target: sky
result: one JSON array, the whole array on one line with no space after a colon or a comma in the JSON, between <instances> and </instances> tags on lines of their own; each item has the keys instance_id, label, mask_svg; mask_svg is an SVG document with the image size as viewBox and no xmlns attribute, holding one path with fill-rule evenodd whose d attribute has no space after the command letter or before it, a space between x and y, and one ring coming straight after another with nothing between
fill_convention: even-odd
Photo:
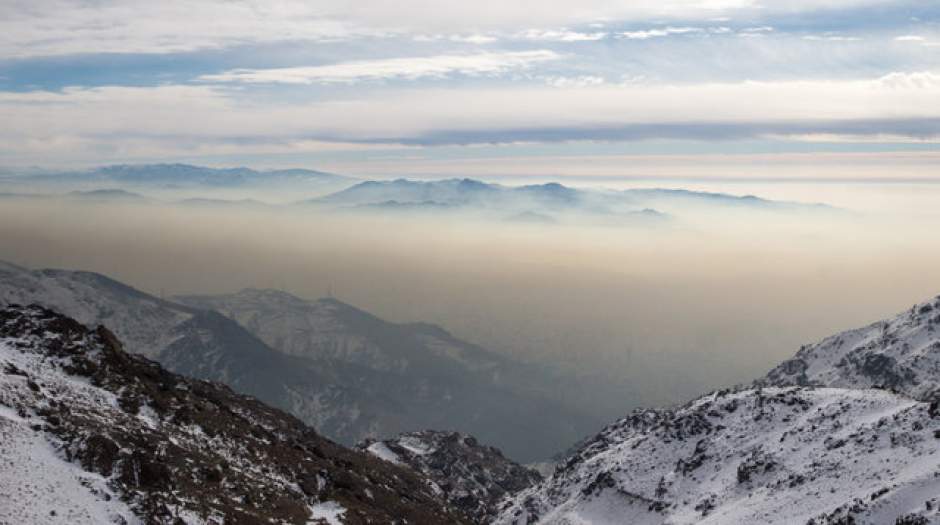
<instances>
[{"instance_id":1,"label":"sky","mask_svg":"<svg viewBox=\"0 0 940 525\"><path fill-rule=\"evenodd\" d=\"M222 1L0 0L0 168L15 169L33 166L55 168L173 160L216 166L306 167L362 176L498 175L932 178L940 162L940 3L933 0L574 0L508 1L252 0Z\"/></svg>"}]
</instances>

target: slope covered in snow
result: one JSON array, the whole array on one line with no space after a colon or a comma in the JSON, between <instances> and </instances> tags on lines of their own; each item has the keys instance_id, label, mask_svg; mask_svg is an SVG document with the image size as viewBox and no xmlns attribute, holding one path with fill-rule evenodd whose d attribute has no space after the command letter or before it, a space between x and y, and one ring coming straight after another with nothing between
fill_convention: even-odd
<instances>
[{"instance_id":1,"label":"slope covered in snow","mask_svg":"<svg viewBox=\"0 0 940 525\"><path fill-rule=\"evenodd\" d=\"M505 496L516 493L541 481L541 475L506 458L498 449L480 444L475 438L455 432L428 431L405 433L392 439L380 441L369 440L359 444L358 448L368 451L379 458L392 463L410 467L428 480L433 490L475 522L482 523L488 522L495 516L496 506Z\"/></svg>"},{"instance_id":2,"label":"slope covered in snow","mask_svg":"<svg viewBox=\"0 0 940 525\"><path fill-rule=\"evenodd\" d=\"M85 325L105 324L139 353L152 358L158 357L169 345L179 341L182 336L180 326L193 321L196 311L149 295L96 273L47 269L35 271L0 261L0 304L41 304L66 313Z\"/></svg>"},{"instance_id":3,"label":"slope covered in snow","mask_svg":"<svg viewBox=\"0 0 940 525\"><path fill-rule=\"evenodd\" d=\"M410 471L327 441L295 418L217 384L183 378L165 371L153 361L124 352L116 338L104 328L93 330L44 308L11 306L0 311L0 479L0 523L316 523L459 523L464 520L440 501L423 480Z\"/></svg>"},{"instance_id":4,"label":"slope covered in snow","mask_svg":"<svg viewBox=\"0 0 940 525\"><path fill-rule=\"evenodd\" d=\"M917 399L932 401L940 390L940 296L932 300L917 305L893 318L829 337L815 344L802 347L793 359L785 361L759 380L757 384L782 386L791 385L812 385L847 388L881 387L904 393Z\"/></svg>"},{"instance_id":5,"label":"slope covered in snow","mask_svg":"<svg viewBox=\"0 0 940 525\"><path fill-rule=\"evenodd\" d=\"M880 390L819 389L797 387L714 392L677 409L639 410L603 430L557 467L551 478L504 503L497 524L719 524L738 523L843 524L939 523L938 500L940 493L940 414L935 406Z\"/></svg>"}]
</instances>

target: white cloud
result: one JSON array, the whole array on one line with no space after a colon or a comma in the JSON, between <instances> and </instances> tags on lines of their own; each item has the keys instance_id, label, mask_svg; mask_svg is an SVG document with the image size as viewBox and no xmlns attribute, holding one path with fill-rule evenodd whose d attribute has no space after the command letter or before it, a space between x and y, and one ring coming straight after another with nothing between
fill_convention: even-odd
<instances>
[{"instance_id":1,"label":"white cloud","mask_svg":"<svg viewBox=\"0 0 940 525\"><path fill-rule=\"evenodd\" d=\"M600 85L605 83L604 77L585 75L573 77L553 76L545 78L546 84L558 88L585 87Z\"/></svg>"},{"instance_id":2,"label":"white cloud","mask_svg":"<svg viewBox=\"0 0 940 525\"><path fill-rule=\"evenodd\" d=\"M643 40L659 37L665 37L671 35L677 35L693 33L703 33L704 29L696 27L666 27L647 30L621 32L618 35L628 39Z\"/></svg>"},{"instance_id":3,"label":"white cloud","mask_svg":"<svg viewBox=\"0 0 940 525\"><path fill-rule=\"evenodd\" d=\"M803 40L816 41L849 42L855 42L863 40L858 37L847 36L837 35L807 35L803 36Z\"/></svg>"},{"instance_id":4,"label":"white cloud","mask_svg":"<svg viewBox=\"0 0 940 525\"><path fill-rule=\"evenodd\" d=\"M902 35L904 36L899 36L895 38L896 41L900 41L921 42L926 41L926 37L915 35Z\"/></svg>"},{"instance_id":5,"label":"white cloud","mask_svg":"<svg viewBox=\"0 0 940 525\"><path fill-rule=\"evenodd\" d=\"M872 121L879 119L903 124L877 129L880 136L926 138L906 131L905 120L940 119L940 74L933 72L896 73L869 80L835 81L749 82L681 85L604 85L586 77L556 82L554 86L532 86L495 89L384 89L380 96L342 100L290 102L252 100L250 94L208 86L189 86L72 88L61 92L0 92L0 160L31 154L37 163L46 158L66 159L96 151L102 159L149 150L166 156L187 155L196 149L213 150L238 149L246 154L308 147L312 144L368 142L393 143L445 134L469 138L465 142L499 142L516 130L572 130L571 139L577 139L579 130L610 129L626 126L666 126L688 134L688 138L711 139L711 130L727 126L741 127L754 136L779 133L792 127L790 134L801 137L815 134L800 127L801 123ZM818 132L854 136L850 129L835 128ZM872 133L864 128L857 132L862 139Z\"/></svg>"},{"instance_id":6,"label":"white cloud","mask_svg":"<svg viewBox=\"0 0 940 525\"><path fill-rule=\"evenodd\" d=\"M475 44L483 44L495 42L499 39L493 35L474 34L469 35L453 35L449 37L449 40L456 42L470 43Z\"/></svg>"},{"instance_id":7,"label":"white cloud","mask_svg":"<svg viewBox=\"0 0 940 525\"><path fill-rule=\"evenodd\" d=\"M556 30L544 30L530 29L520 34L521 38L529 40L544 41L572 42L585 41L595 41L603 39L607 36L607 32L592 32L588 33L584 32L571 31L566 29Z\"/></svg>"},{"instance_id":8,"label":"white cloud","mask_svg":"<svg viewBox=\"0 0 940 525\"><path fill-rule=\"evenodd\" d=\"M514 70L525 69L536 63L559 59L562 55L546 50L483 53L463 55L445 55L358 61L318 66L263 69L237 69L218 74L202 76L198 79L207 82L228 82L305 84L352 83L366 81L401 79L412 80L422 78L442 78L455 74L472 76L495 75Z\"/></svg>"},{"instance_id":9,"label":"white cloud","mask_svg":"<svg viewBox=\"0 0 940 525\"><path fill-rule=\"evenodd\" d=\"M908 73L896 72L884 76L877 80L879 85L894 89L915 90L940 90L940 73L926 72L916 72Z\"/></svg>"},{"instance_id":10,"label":"white cloud","mask_svg":"<svg viewBox=\"0 0 940 525\"><path fill-rule=\"evenodd\" d=\"M534 27L572 27L604 20L631 21L654 20L709 20L835 8L890 4L894 0L796 0L763 3L756 0L633 0L629 2L605 0L541 0L535 9L531 3L500 0L397 0L236 0L7 0L0 3L0 56L11 58L79 53L162 53L287 40L329 40L388 35L485 34L495 31L512 34Z\"/></svg>"}]
</instances>

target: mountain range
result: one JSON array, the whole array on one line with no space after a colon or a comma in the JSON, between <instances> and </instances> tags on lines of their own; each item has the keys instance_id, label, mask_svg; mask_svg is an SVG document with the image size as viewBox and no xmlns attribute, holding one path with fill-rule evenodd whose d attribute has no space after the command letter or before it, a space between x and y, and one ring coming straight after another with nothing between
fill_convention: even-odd
<instances>
[{"instance_id":1,"label":"mountain range","mask_svg":"<svg viewBox=\"0 0 940 525\"><path fill-rule=\"evenodd\" d=\"M553 223L562 220L589 221L602 224L637 224L646 225L663 224L672 219L696 213L735 212L745 211L753 213L809 213L834 212L833 208L824 205L765 200L757 197L672 189L631 189L620 191L592 188L574 188L555 183L509 186L468 179L452 179L429 181L399 179L388 181L365 181L331 194L300 202L300 205L322 209L358 212L462 213L477 217L489 217L511 222L534 218L540 223Z\"/></svg>"},{"instance_id":2,"label":"mountain range","mask_svg":"<svg viewBox=\"0 0 940 525\"><path fill-rule=\"evenodd\" d=\"M531 444L545 440L534 414L551 409L519 401L519 391L500 390L526 375L493 353L459 340L434 325L389 323L332 298L311 302L281 292L251 289L220 296L183 296L167 302L93 273L26 269L5 263L0 269L0 303L49 302L74 313L75 322L43 308L11 306L0 312L0 457L8 467L0 471L0 501L31 502L0 505L0 518L23 522L56 511L54 523L181 516L194 523L207 522L206 515L260 517L269 522L353 523L407 518L421 523L570 524L648 524L739 523L909 525L940 523L940 405L937 374L940 357L940 296L917 305L893 317L810 344L751 384L714 391L677 407L638 409L574 445L544 478L460 430L460 418L489 429L517 423L514 436ZM325 440L289 416L213 383L181 379L143 357L152 356L194 377L222 382L271 404L347 427L370 408L413 428L395 436L389 424L380 440L369 435L354 452ZM414 413L455 413L454 419L416 420ZM480 382L494 397L472 391L461 375ZM90 328L100 320L113 325L116 336L104 328ZM141 356L126 355L121 349L120 338ZM398 403L412 403L417 412L400 411ZM545 412L556 420L570 416Z\"/></svg>"},{"instance_id":3,"label":"mountain range","mask_svg":"<svg viewBox=\"0 0 940 525\"><path fill-rule=\"evenodd\" d=\"M249 186L264 184L338 184L349 183L355 179L324 172L304 169L258 170L244 167L230 168L214 168L177 163L169 164L110 165L81 171L49 172L28 174L29 179L42 182L58 182L110 184L137 186L194 187L226 187ZM17 176L6 176L6 181L16 180Z\"/></svg>"},{"instance_id":4,"label":"mountain range","mask_svg":"<svg viewBox=\"0 0 940 525\"><path fill-rule=\"evenodd\" d=\"M548 458L598 422L532 388L549 377L540 368L519 363L457 339L438 326L420 323L394 325L337 300L306 301L282 292L255 289L216 297L183 297L174 302L155 297L98 274L57 270L30 270L9 264L0 264L0 304L37 304L56 309L89 326L106 325L135 352L158 361L176 374L221 382L299 417L328 437L350 445L367 438L388 437L416 429L443 428L471 433L524 462ZM531 442L532 431L542 436L537 444Z\"/></svg>"},{"instance_id":5,"label":"mountain range","mask_svg":"<svg viewBox=\"0 0 940 525\"><path fill-rule=\"evenodd\" d=\"M769 200L750 195L743 196L678 189L642 188L622 190L570 187L555 182L512 186L471 179L415 180L407 179L368 181L312 170L298 169L260 171L247 168L211 168L182 164L106 166L84 171L0 177L0 184L12 190L0 193L0 197L11 199L58 197L83 203L168 204L194 207L312 210L336 213L375 214L396 216L427 215L472 218L527 225L575 224L653 227L674 224L678 221L717 214L801 214L836 213L836 209L825 205Z\"/></svg>"}]
</instances>

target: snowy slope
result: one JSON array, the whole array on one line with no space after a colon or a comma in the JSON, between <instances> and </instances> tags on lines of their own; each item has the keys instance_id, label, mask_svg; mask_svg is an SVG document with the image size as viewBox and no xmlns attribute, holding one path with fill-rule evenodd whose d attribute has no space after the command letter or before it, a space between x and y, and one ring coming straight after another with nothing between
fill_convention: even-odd
<instances>
[{"instance_id":1,"label":"snowy slope","mask_svg":"<svg viewBox=\"0 0 940 525\"><path fill-rule=\"evenodd\" d=\"M881 390L770 388L762 390L722 391L707 395L677 409L640 410L606 428L556 468L550 480L505 502L497 523L596 524L630 524L830 523L889 524L906 515L914 523L940 523L937 507L940 494L940 419L935 407Z\"/></svg>"},{"instance_id":2,"label":"snowy slope","mask_svg":"<svg viewBox=\"0 0 940 525\"><path fill-rule=\"evenodd\" d=\"M5 370L0 370L0 467L0 524L38 524L43 523L68 525L78 523L140 523L129 507L120 500L101 475L83 470L77 465L67 461L61 451L62 442L30 427L35 423L25 410L19 414L13 407L18 398L25 397L28 378L9 373L14 368L19 371L38 372L30 357L21 354L5 341L0 341L0 353ZM60 377L55 380L58 387L70 388L84 395L88 392L80 383L74 385ZM41 381L46 385L54 384L48 373Z\"/></svg>"},{"instance_id":3,"label":"snowy slope","mask_svg":"<svg viewBox=\"0 0 940 525\"><path fill-rule=\"evenodd\" d=\"M463 520L433 495L426 483L411 472L325 440L293 417L216 384L182 378L163 370L156 363L124 352L113 334L102 328L93 331L72 320L40 307L11 307L0 310L0 434L0 523L160 523L242 523L336 523L338 519L353 523L459 523Z\"/></svg>"},{"instance_id":4,"label":"snowy slope","mask_svg":"<svg viewBox=\"0 0 940 525\"><path fill-rule=\"evenodd\" d=\"M0 304L40 304L66 313L85 325L105 324L139 353L155 359L169 345L180 338L177 327L192 319L195 312L191 309L153 297L96 273L58 270L31 270L0 261Z\"/></svg>"},{"instance_id":5,"label":"snowy slope","mask_svg":"<svg viewBox=\"0 0 940 525\"><path fill-rule=\"evenodd\" d=\"M814 385L851 388L885 387L924 401L933 398L940 389L940 296L930 301L919 304L891 319L829 337L818 343L802 347L794 358L779 365L758 383L767 385Z\"/></svg>"},{"instance_id":6,"label":"snowy slope","mask_svg":"<svg viewBox=\"0 0 940 525\"><path fill-rule=\"evenodd\" d=\"M516 493L534 485L543 479L539 474L504 457L498 449L480 444L475 438L455 432L444 432L427 430L403 434L391 439L380 441L367 441L359 444L358 448L368 451L377 457L394 464L405 465L421 474L444 499L476 522L487 522L494 517L497 505L505 496Z\"/></svg>"}]
</instances>

